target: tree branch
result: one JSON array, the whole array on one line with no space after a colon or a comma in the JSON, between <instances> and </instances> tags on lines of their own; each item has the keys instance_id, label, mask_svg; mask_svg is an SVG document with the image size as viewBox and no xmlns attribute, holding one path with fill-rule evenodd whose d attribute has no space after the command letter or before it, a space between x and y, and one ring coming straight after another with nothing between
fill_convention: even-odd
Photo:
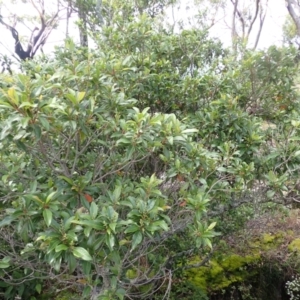
<instances>
[{"instance_id":1,"label":"tree branch","mask_svg":"<svg viewBox=\"0 0 300 300\"><path fill-rule=\"evenodd\" d=\"M38 49L43 45L44 45L47 39L53 28L59 12L59 7L56 12L51 19L46 22L45 17L44 1L41 2L41 8L39 9L33 0L30 1L32 5L38 13L40 18L40 22L41 24L40 28L36 27L31 31L31 35L28 43L26 51L24 49L20 41L18 32L15 28L15 25L11 26L3 21L4 20L0 14L0 23L4 25L8 30L10 30L13 37L15 41L15 52L21 60L32 59L35 55Z\"/></svg>"},{"instance_id":2,"label":"tree branch","mask_svg":"<svg viewBox=\"0 0 300 300\"><path fill-rule=\"evenodd\" d=\"M259 30L256 37L255 43L253 47L253 50L255 50L258 44L261 34L261 33L265 19L267 13L267 9L263 15L263 11L261 9L260 16L260 21ZM267 1L266 6L268 2L269 1Z\"/></svg>"},{"instance_id":3,"label":"tree branch","mask_svg":"<svg viewBox=\"0 0 300 300\"><path fill-rule=\"evenodd\" d=\"M256 0L256 3L255 14L253 18L250 23L250 25L247 32L247 36L248 38L252 30L253 25L255 22L257 18L259 10L260 2L260 0Z\"/></svg>"},{"instance_id":4,"label":"tree branch","mask_svg":"<svg viewBox=\"0 0 300 300\"><path fill-rule=\"evenodd\" d=\"M237 8L238 0L236 0L234 3L233 0L230 1L234 4L234 10L232 20L232 32L231 30L232 34L231 33L232 37L232 43L235 44L235 42L237 35L235 24L235 17L237 12Z\"/></svg>"},{"instance_id":5,"label":"tree branch","mask_svg":"<svg viewBox=\"0 0 300 300\"><path fill-rule=\"evenodd\" d=\"M297 31L297 35L300 36L300 17L298 16L297 15L292 5L292 0L286 0L287 5L287 9L294 22L296 26Z\"/></svg>"}]
</instances>

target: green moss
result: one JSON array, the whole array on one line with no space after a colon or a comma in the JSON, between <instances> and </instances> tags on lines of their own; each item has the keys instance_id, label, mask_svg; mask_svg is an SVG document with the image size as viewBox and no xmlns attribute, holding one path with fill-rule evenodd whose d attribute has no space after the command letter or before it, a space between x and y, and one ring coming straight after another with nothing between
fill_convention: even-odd
<instances>
[{"instance_id":1,"label":"green moss","mask_svg":"<svg viewBox=\"0 0 300 300\"><path fill-rule=\"evenodd\" d=\"M248 241L248 245L251 250L251 252L252 252L258 249L261 249L261 242L258 240L254 240L256 241Z\"/></svg>"},{"instance_id":2,"label":"green moss","mask_svg":"<svg viewBox=\"0 0 300 300\"><path fill-rule=\"evenodd\" d=\"M216 253L212 260L210 261L209 266L205 267L195 268L188 270L185 274L189 282L205 291L220 290L225 288L236 282L242 282L250 276L254 276L254 271L250 272L247 268L248 264L253 263L257 263L261 257L257 254L242 256L235 254L221 255L220 253ZM198 262L194 260L193 263L197 263Z\"/></svg>"},{"instance_id":3,"label":"green moss","mask_svg":"<svg viewBox=\"0 0 300 300\"><path fill-rule=\"evenodd\" d=\"M300 239L296 239L292 241L288 247L288 250L291 252L300 252Z\"/></svg>"},{"instance_id":4,"label":"green moss","mask_svg":"<svg viewBox=\"0 0 300 300\"><path fill-rule=\"evenodd\" d=\"M276 238L276 236L268 233L264 233L266 234L263 234L261 239L264 244L271 243L273 243Z\"/></svg>"},{"instance_id":5,"label":"green moss","mask_svg":"<svg viewBox=\"0 0 300 300\"><path fill-rule=\"evenodd\" d=\"M254 288L260 294L267 287L272 286L275 282L282 283L281 275L275 276L276 272L280 275L286 264L293 262L300 257L300 243L299 232L290 228L292 222L288 222L288 228L282 227L278 231L278 223L273 221L265 227L265 232L261 231L256 232L247 237L246 242L240 243L238 239L236 242L227 244L225 240L221 240L208 265L196 268L186 270L184 274L187 282L201 289L209 295L220 293L225 290L229 290L233 287L242 287L248 284L251 287L252 282L258 286ZM287 258L279 262L277 255L278 250ZM190 264L198 264L202 259L194 259L190 260ZM263 283L260 282L261 276L264 276ZM295 255L289 255L292 251ZM288 247L286 245L290 243Z\"/></svg>"},{"instance_id":6,"label":"green moss","mask_svg":"<svg viewBox=\"0 0 300 300\"><path fill-rule=\"evenodd\" d=\"M215 261L211 261L210 266L211 266L210 269L210 274L212 278L213 278L218 276L224 272L224 269Z\"/></svg>"},{"instance_id":7,"label":"green moss","mask_svg":"<svg viewBox=\"0 0 300 300\"><path fill-rule=\"evenodd\" d=\"M185 272L185 275L187 275L187 281L200 288L206 291L207 285L207 281L208 277L207 268L205 267L201 267L199 268L192 268Z\"/></svg>"},{"instance_id":8,"label":"green moss","mask_svg":"<svg viewBox=\"0 0 300 300\"><path fill-rule=\"evenodd\" d=\"M227 271L231 272L236 270L237 269L241 268L245 262L245 259L242 257L238 255L233 254L233 255L226 257L225 257L221 263L222 267Z\"/></svg>"},{"instance_id":9,"label":"green moss","mask_svg":"<svg viewBox=\"0 0 300 300\"><path fill-rule=\"evenodd\" d=\"M186 271L185 275L188 282L208 293L223 290L235 283L242 283L256 278L257 275L260 271L261 266L260 262L264 254L271 252L286 243L287 237L291 238L296 234L291 230L288 231L279 231L275 233L264 233L248 241L242 249L239 247L235 253L233 248L228 248L225 241L223 241L218 251L215 251L208 265L197 268L193 268ZM300 253L300 238L293 240L288 247L288 251ZM190 264L196 264L200 262L199 258L190 260ZM245 255L240 255L241 250Z\"/></svg>"}]
</instances>

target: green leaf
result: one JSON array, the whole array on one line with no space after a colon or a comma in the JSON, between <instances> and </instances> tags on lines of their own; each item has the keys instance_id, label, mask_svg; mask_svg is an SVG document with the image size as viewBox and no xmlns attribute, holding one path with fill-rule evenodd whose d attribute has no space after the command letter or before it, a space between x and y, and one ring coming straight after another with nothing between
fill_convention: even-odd
<instances>
[{"instance_id":1,"label":"green leaf","mask_svg":"<svg viewBox=\"0 0 300 300\"><path fill-rule=\"evenodd\" d=\"M82 267L84 275L88 276L89 274L90 276L91 270L92 265L90 261L83 261L82 263Z\"/></svg>"},{"instance_id":2,"label":"green leaf","mask_svg":"<svg viewBox=\"0 0 300 300\"><path fill-rule=\"evenodd\" d=\"M63 244L60 244L55 247L55 252L59 252L64 251L68 249L68 246L67 246Z\"/></svg>"},{"instance_id":3,"label":"green leaf","mask_svg":"<svg viewBox=\"0 0 300 300\"><path fill-rule=\"evenodd\" d=\"M106 242L107 246L111 249L109 250L113 250L113 248L115 244L115 238L113 234L107 234L106 237Z\"/></svg>"},{"instance_id":4,"label":"green leaf","mask_svg":"<svg viewBox=\"0 0 300 300\"><path fill-rule=\"evenodd\" d=\"M43 117L42 118L40 115L39 120L41 123L44 129L45 128L47 130L51 129L50 128L50 125L47 119Z\"/></svg>"},{"instance_id":5,"label":"green leaf","mask_svg":"<svg viewBox=\"0 0 300 300\"><path fill-rule=\"evenodd\" d=\"M135 224L130 224L129 226L125 231L125 233L131 233L135 232L139 230L139 226Z\"/></svg>"},{"instance_id":6,"label":"green leaf","mask_svg":"<svg viewBox=\"0 0 300 300\"><path fill-rule=\"evenodd\" d=\"M114 191L113 194L114 202L117 202L118 201L121 194L122 187L121 186L117 186Z\"/></svg>"},{"instance_id":7,"label":"green leaf","mask_svg":"<svg viewBox=\"0 0 300 300\"><path fill-rule=\"evenodd\" d=\"M91 232L93 228L89 227L85 227L84 230L84 235L87 237L89 237Z\"/></svg>"},{"instance_id":8,"label":"green leaf","mask_svg":"<svg viewBox=\"0 0 300 300\"><path fill-rule=\"evenodd\" d=\"M77 98L78 104L81 100L82 102L83 97L84 99L85 93L86 92L78 92L77 94Z\"/></svg>"},{"instance_id":9,"label":"green leaf","mask_svg":"<svg viewBox=\"0 0 300 300\"><path fill-rule=\"evenodd\" d=\"M33 124L33 129L35 136L37 139L38 141L41 137L41 127L36 124Z\"/></svg>"},{"instance_id":10,"label":"green leaf","mask_svg":"<svg viewBox=\"0 0 300 300\"><path fill-rule=\"evenodd\" d=\"M118 290L117 288L116 295L118 296L119 300L123 300L125 296L126 292L124 289L120 288Z\"/></svg>"},{"instance_id":11,"label":"green leaf","mask_svg":"<svg viewBox=\"0 0 300 300\"><path fill-rule=\"evenodd\" d=\"M45 209L43 212L43 216L46 224L47 226L48 227L49 227L52 221L52 213L49 209Z\"/></svg>"},{"instance_id":12,"label":"green leaf","mask_svg":"<svg viewBox=\"0 0 300 300\"><path fill-rule=\"evenodd\" d=\"M132 244L131 251L133 251L137 246L139 244L142 242L143 236L141 232L139 231L135 233L134 232L132 239Z\"/></svg>"},{"instance_id":13,"label":"green leaf","mask_svg":"<svg viewBox=\"0 0 300 300\"><path fill-rule=\"evenodd\" d=\"M11 265L9 263L11 259L11 258L7 256L3 258L0 262L0 268L2 269L7 268Z\"/></svg>"},{"instance_id":14,"label":"green leaf","mask_svg":"<svg viewBox=\"0 0 300 300\"><path fill-rule=\"evenodd\" d=\"M123 144L131 144L131 140L130 140L126 138L123 138L119 139L116 143L116 145Z\"/></svg>"},{"instance_id":15,"label":"green leaf","mask_svg":"<svg viewBox=\"0 0 300 300\"><path fill-rule=\"evenodd\" d=\"M92 219L95 219L97 217L98 211L98 205L94 202L92 202L90 206L90 214Z\"/></svg>"},{"instance_id":16,"label":"green leaf","mask_svg":"<svg viewBox=\"0 0 300 300\"><path fill-rule=\"evenodd\" d=\"M173 145L173 136L169 136L168 138L167 136L167 139L170 145Z\"/></svg>"},{"instance_id":17,"label":"green leaf","mask_svg":"<svg viewBox=\"0 0 300 300\"><path fill-rule=\"evenodd\" d=\"M85 299L89 297L90 297L92 289L92 287L88 285L84 287L82 294L83 299Z\"/></svg>"},{"instance_id":18,"label":"green leaf","mask_svg":"<svg viewBox=\"0 0 300 300\"><path fill-rule=\"evenodd\" d=\"M196 129L186 129L182 131L183 134L190 133L195 133L199 131Z\"/></svg>"},{"instance_id":19,"label":"green leaf","mask_svg":"<svg viewBox=\"0 0 300 300\"><path fill-rule=\"evenodd\" d=\"M62 179L71 185L73 185L73 183L72 179L69 178L65 176L59 176L57 177Z\"/></svg>"},{"instance_id":20,"label":"green leaf","mask_svg":"<svg viewBox=\"0 0 300 300\"><path fill-rule=\"evenodd\" d=\"M35 289L38 293L39 294L40 294L42 289L42 285L41 284L37 284L35 287Z\"/></svg>"},{"instance_id":21,"label":"green leaf","mask_svg":"<svg viewBox=\"0 0 300 300\"><path fill-rule=\"evenodd\" d=\"M204 238L203 241L203 246L207 246L211 249L212 249L212 245L211 241L207 238Z\"/></svg>"},{"instance_id":22,"label":"green leaf","mask_svg":"<svg viewBox=\"0 0 300 300\"><path fill-rule=\"evenodd\" d=\"M272 199L275 194L275 191L273 190L268 190L267 193L267 198Z\"/></svg>"},{"instance_id":23,"label":"green leaf","mask_svg":"<svg viewBox=\"0 0 300 300\"><path fill-rule=\"evenodd\" d=\"M57 258L59 259L54 259L51 264L53 267L57 272L60 271L61 264L62 258L62 257Z\"/></svg>"},{"instance_id":24,"label":"green leaf","mask_svg":"<svg viewBox=\"0 0 300 300\"><path fill-rule=\"evenodd\" d=\"M33 180L35 181L31 182L30 187L30 191L31 193L35 193L36 192L37 184L37 180Z\"/></svg>"},{"instance_id":25,"label":"green leaf","mask_svg":"<svg viewBox=\"0 0 300 300\"><path fill-rule=\"evenodd\" d=\"M153 222L164 230L167 231L169 230L167 223L163 220L158 221L155 222Z\"/></svg>"},{"instance_id":26,"label":"green leaf","mask_svg":"<svg viewBox=\"0 0 300 300\"><path fill-rule=\"evenodd\" d=\"M115 231L117 224L116 222L112 223L109 223L109 227L114 234L115 232Z\"/></svg>"},{"instance_id":27,"label":"green leaf","mask_svg":"<svg viewBox=\"0 0 300 300\"><path fill-rule=\"evenodd\" d=\"M74 256L83 260L88 261L92 260L92 258L87 250L81 247L74 247L72 250L72 252Z\"/></svg>"},{"instance_id":28,"label":"green leaf","mask_svg":"<svg viewBox=\"0 0 300 300\"><path fill-rule=\"evenodd\" d=\"M18 95L15 90L14 88L9 88L7 91L7 95L8 95L10 99L13 104L19 104L19 99Z\"/></svg>"},{"instance_id":29,"label":"green leaf","mask_svg":"<svg viewBox=\"0 0 300 300\"><path fill-rule=\"evenodd\" d=\"M185 143L186 139L184 137L180 136L177 136L173 138L173 141L184 141Z\"/></svg>"},{"instance_id":30,"label":"green leaf","mask_svg":"<svg viewBox=\"0 0 300 300\"><path fill-rule=\"evenodd\" d=\"M7 263L0 261L0 269L4 269L10 267L10 265L11 264Z\"/></svg>"},{"instance_id":31,"label":"green leaf","mask_svg":"<svg viewBox=\"0 0 300 300\"><path fill-rule=\"evenodd\" d=\"M10 225L12 221L13 221L18 218L16 217L18 216L6 216L0 223L0 227L7 226L5 225Z\"/></svg>"},{"instance_id":32,"label":"green leaf","mask_svg":"<svg viewBox=\"0 0 300 300\"><path fill-rule=\"evenodd\" d=\"M73 216L65 220L64 226L64 230L67 231L70 227L72 223L72 222L75 218L75 216Z\"/></svg>"},{"instance_id":33,"label":"green leaf","mask_svg":"<svg viewBox=\"0 0 300 300\"><path fill-rule=\"evenodd\" d=\"M18 148L23 151L26 152L27 152L27 149L24 143L19 140L15 142Z\"/></svg>"},{"instance_id":34,"label":"green leaf","mask_svg":"<svg viewBox=\"0 0 300 300\"><path fill-rule=\"evenodd\" d=\"M33 104L29 102L22 102L19 107L20 108L24 107L29 108L38 106L35 104Z\"/></svg>"},{"instance_id":35,"label":"green leaf","mask_svg":"<svg viewBox=\"0 0 300 300\"><path fill-rule=\"evenodd\" d=\"M94 229L99 230L103 230L104 228L103 224L101 223L99 223L99 219L98 218L94 220L82 220L78 221L76 220L72 220L71 223L81 225L88 226Z\"/></svg>"},{"instance_id":36,"label":"green leaf","mask_svg":"<svg viewBox=\"0 0 300 300\"><path fill-rule=\"evenodd\" d=\"M207 229L207 230L211 230L216 226L216 222L212 222L214 223L211 223Z\"/></svg>"},{"instance_id":37,"label":"green leaf","mask_svg":"<svg viewBox=\"0 0 300 300\"><path fill-rule=\"evenodd\" d=\"M70 253L69 252L66 259L68 263L68 268L70 273L72 274L75 270L77 265L77 261L75 257Z\"/></svg>"},{"instance_id":38,"label":"green leaf","mask_svg":"<svg viewBox=\"0 0 300 300\"><path fill-rule=\"evenodd\" d=\"M74 94L73 94L74 91L71 92L73 93L70 93L65 94L65 97L71 101L74 105L77 105L78 104L78 100ZM70 91L72 90L70 89L69 89Z\"/></svg>"},{"instance_id":39,"label":"green leaf","mask_svg":"<svg viewBox=\"0 0 300 300\"><path fill-rule=\"evenodd\" d=\"M45 202L48 203L49 203L49 202L53 197L56 193L57 192L54 192L50 193L47 197Z\"/></svg>"}]
</instances>

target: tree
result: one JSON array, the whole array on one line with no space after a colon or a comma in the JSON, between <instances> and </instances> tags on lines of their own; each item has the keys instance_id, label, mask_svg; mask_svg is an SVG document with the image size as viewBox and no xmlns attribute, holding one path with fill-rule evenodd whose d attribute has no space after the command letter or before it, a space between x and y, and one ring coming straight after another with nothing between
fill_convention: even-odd
<instances>
[{"instance_id":1,"label":"tree","mask_svg":"<svg viewBox=\"0 0 300 300\"><path fill-rule=\"evenodd\" d=\"M297 35L297 30L294 22L290 15L288 15L283 25L283 33L284 43L287 43L292 44L292 42Z\"/></svg>"},{"instance_id":2,"label":"tree","mask_svg":"<svg viewBox=\"0 0 300 300\"><path fill-rule=\"evenodd\" d=\"M15 43L14 53L18 56L20 60L32 59L40 48L42 48L51 32L57 24L59 14L62 8L59 5L59 0L57 3L57 10L49 17L46 12L45 5L43 0L39 0L38 3L35 1L29 1L33 7L37 12L39 17L39 26L36 26L31 32L26 49L22 46L21 39L18 32L16 28L18 18L14 17L13 25L8 24L0 14L0 23L4 26L10 31Z\"/></svg>"},{"instance_id":3,"label":"tree","mask_svg":"<svg viewBox=\"0 0 300 300\"><path fill-rule=\"evenodd\" d=\"M300 5L299 1L290 0L286 0L287 9L296 26L297 30L297 35L300 35L300 21L299 19Z\"/></svg>"},{"instance_id":4,"label":"tree","mask_svg":"<svg viewBox=\"0 0 300 300\"><path fill-rule=\"evenodd\" d=\"M222 35L224 33L219 33L220 30L225 30L219 25L223 23L227 28L228 33L231 34L231 41L232 47L236 52L238 46L242 44L242 47L251 47L252 49L256 49L260 39L261 34L264 24L268 9L268 0L255 0L251 1L237 0L226 1L222 0L194 0L194 6L196 10L199 6L199 10L195 16L197 21L196 26L200 25L203 29L205 28L210 31L216 31L216 34ZM232 11L232 16L227 12ZM228 34L228 41L230 38Z\"/></svg>"},{"instance_id":5,"label":"tree","mask_svg":"<svg viewBox=\"0 0 300 300\"><path fill-rule=\"evenodd\" d=\"M257 28L254 44L252 48L256 50L260 37L261 33L264 23L267 11L268 1L256 0L246 4L245 3L241 4L241 1L237 0L231 0L233 7L232 24L231 29L231 33L233 48L236 48L237 42L240 41L246 45L249 43L250 34L254 32L253 30L256 24L258 25L258 30Z\"/></svg>"},{"instance_id":6,"label":"tree","mask_svg":"<svg viewBox=\"0 0 300 300\"><path fill-rule=\"evenodd\" d=\"M88 57L70 42L64 51L59 52L58 60L40 65L28 62L28 75L15 75L11 84L1 90L1 141L7 146L13 140L9 151L1 152L1 201L8 210L2 214L3 242L1 268L7 295L13 297L16 292L24 298L30 290L41 289L46 271L54 281L67 272L71 274L63 280L67 286L77 286L79 291L84 283L83 297L90 299L101 296L105 299L128 296L139 299L145 299L159 289L168 294L178 254L167 245L179 234L184 234L190 242L182 249L182 255L190 255L211 247L214 223L209 221L205 215L210 193L208 186L197 183L200 165L206 166L202 173L208 176L216 172L215 165L219 157L199 145L192 138L197 131L176 118L175 114L151 113L146 109L137 109L142 103L128 96L136 72L132 64L141 55L134 50L130 59L122 52L90 53ZM128 33L135 34L138 27L145 35L149 21L145 19L137 23L128 24ZM29 275L20 282L19 277L26 269ZM14 162L15 155L23 157L18 163ZM35 285L31 289L26 287L31 281ZM10 243L13 234L18 242ZM10 290L11 285L16 285L20 289ZM122 91L128 81L128 91ZM21 164L24 172L20 175ZM18 272L13 274L16 267Z\"/></svg>"},{"instance_id":7,"label":"tree","mask_svg":"<svg viewBox=\"0 0 300 300\"><path fill-rule=\"evenodd\" d=\"M137 1L121 1L117 0L111 1L103 1L99 0L95 1L89 1L78 0L74 1L67 1L68 4L72 12L75 12L78 16L79 21L78 23L80 40L80 44L83 48L88 46L88 34L96 38L98 34L102 31L103 27L110 26L117 15L122 17L118 19L125 23L135 17L140 16L144 13L153 18L160 14L171 4L175 2L174 0Z\"/></svg>"},{"instance_id":8,"label":"tree","mask_svg":"<svg viewBox=\"0 0 300 300\"><path fill-rule=\"evenodd\" d=\"M288 40L289 44L294 42L300 47L298 39L300 35L300 18L299 20L300 12L300 5L299 1L287 0L286 1L286 5L290 18L291 19L287 19L284 28L284 32L285 36Z\"/></svg>"}]
</instances>

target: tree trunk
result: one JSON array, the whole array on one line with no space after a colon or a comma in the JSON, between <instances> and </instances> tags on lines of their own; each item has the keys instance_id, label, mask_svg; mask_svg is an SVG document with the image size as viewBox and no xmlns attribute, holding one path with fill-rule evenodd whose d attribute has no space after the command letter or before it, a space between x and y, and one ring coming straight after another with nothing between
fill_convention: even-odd
<instances>
[{"instance_id":1,"label":"tree trunk","mask_svg":"<svg viewBox=\"0 0 300 300\"><path fill-rule=\"evenodd\" d=\"M84 0L77 0L78 16L81 22L80 26L79 27L80 45L83 47L88 47L88 43L87 26L86 11L85 7Z\"/></svg>"},{"instance_id":2,"label":"tree trunk","mask_svg":"<svg viewBox=\"0 0 300 300\"><path fill-rule=\"evenodd\" d=\"M298 10L300 10L300 6L292 0L286 0L287 8L288 11L294 22L296 26L297 31L297 35L300 36L300 15L297 15L297 14L294 9L293 5L294 3L297 7L298 5Z\"/></svg>"}]
</instances>

